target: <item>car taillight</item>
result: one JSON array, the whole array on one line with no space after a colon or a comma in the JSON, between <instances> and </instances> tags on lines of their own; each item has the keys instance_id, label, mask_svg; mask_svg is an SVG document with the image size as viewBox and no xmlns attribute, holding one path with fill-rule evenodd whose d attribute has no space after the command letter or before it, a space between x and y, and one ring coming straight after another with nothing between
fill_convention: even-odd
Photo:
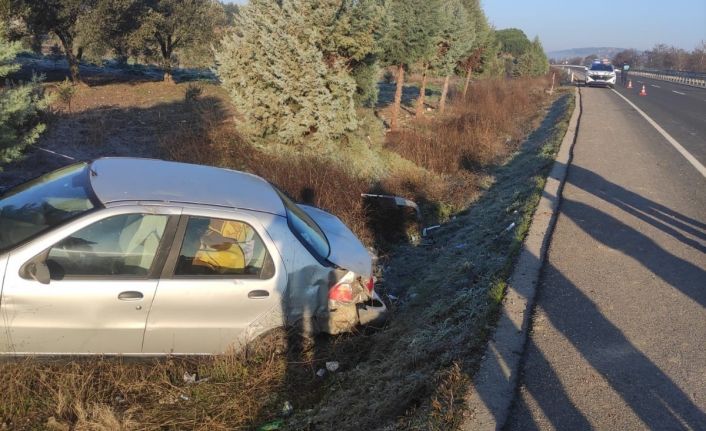
<instances>
[{"instance_id":1,"label":"car taillight","mask_svg":"<svg viewBox=\"0 0 706 431\"><path fill-rule=\"evenodd\" d=\"M366 287L369 293L373 293L372 292L374 288L374 283L375 281L373 276L371 276L367 282L366 285Z\"/></svg>"},{"instance_id":2,"label":"car taillight","mask_svg":"<svg viewBox=\"0 0 706 431\"><path fill-rule=\"evenodd\" d=\"M339 282L330 289L329 294L329 299L332 300L345 303L349 303L353 301L353 290L351 284L347 282Z\"/></svg>"}]
</instances>

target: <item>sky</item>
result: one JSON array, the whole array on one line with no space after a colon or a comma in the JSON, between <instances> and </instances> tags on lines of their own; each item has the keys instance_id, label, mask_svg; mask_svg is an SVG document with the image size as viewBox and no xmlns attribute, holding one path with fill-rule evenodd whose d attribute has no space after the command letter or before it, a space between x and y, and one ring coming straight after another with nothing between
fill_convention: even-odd
<instances>
[{"instance_id":1,"label":"sky","mask_svg":"<svg viewBox=\"0 0 706 431\"><path fill-rule=\"evenodd\" d=\"M482 0L483 8L490 22L498 29L513 27L523 30L530 39L538 35L546 51L553 51L573 48L596 47L634 48L640 50L650 49L658 42L692 51L702 40L706 41L706 0L540 0Z\"/></svg>"},{"instance_id":2,"label":"sky","mask_svg":"<svg viewBox=\"0 0 706 431\"><path fill-rule=\"evenodd\" d=\"M702 40L706 41L706 0L482 0L483 7L490 22L498 29L513 27L522 29L530 39L538 35L547 52L572 48L601 47L634 48L640 50L650 49L660 42L692 51ZM227 0L234 3L243 4L248 0Z\"/></svg>"}]
</instances>

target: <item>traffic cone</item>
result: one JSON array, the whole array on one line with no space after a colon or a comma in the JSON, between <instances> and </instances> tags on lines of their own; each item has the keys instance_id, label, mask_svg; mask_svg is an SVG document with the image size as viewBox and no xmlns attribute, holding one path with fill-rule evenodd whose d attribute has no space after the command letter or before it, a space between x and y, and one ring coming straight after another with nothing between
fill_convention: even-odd
<instances>
[{"instance_id":1,"label":"traffic cone","mask_svg":"<svg viewBox=\"0 0 706 431\"><path fill-rule=\"evenodd\" d=\"M630 79L628 82L627 89L631 89L633 88L632 83L632 82Z\"/></svg>"},{"instance_id":2,"label":"traffic cone","mask_svg":"<svg viewBox=\"0 0 706 431\"><path fill-rule=\"evenodd\" d=\"M641 90L639 94L639 96L646 96L647 94L646 90L645 85L643 85Z\"/></svg>"}]
</instances>

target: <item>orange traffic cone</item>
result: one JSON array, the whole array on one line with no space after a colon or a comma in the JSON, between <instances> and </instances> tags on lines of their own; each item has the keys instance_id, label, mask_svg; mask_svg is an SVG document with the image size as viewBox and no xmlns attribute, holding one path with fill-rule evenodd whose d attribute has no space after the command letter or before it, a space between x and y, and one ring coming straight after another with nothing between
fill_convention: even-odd
<instances>
[{"instance_id":1,"label":"orange traffic cone","mask_svg":"<svg viewBox=\"0 0 706 431\"><path fill-rule=\"evenodd\" d=\"M631 89L633 88L632 83L632 82L630 79L628 82L627 89Z\"/></svg>"},{"instance_id":2,"label":"orange traffic cone","mask_svg":"<svg viewBox=\"0 0 706 431\"><path fill-rule=\"evenodd\" d=\"M646 90L645 85L643 85L641 90L639 94L639 96L646 96L647 94Z\"/></svg>"}]
</instances>

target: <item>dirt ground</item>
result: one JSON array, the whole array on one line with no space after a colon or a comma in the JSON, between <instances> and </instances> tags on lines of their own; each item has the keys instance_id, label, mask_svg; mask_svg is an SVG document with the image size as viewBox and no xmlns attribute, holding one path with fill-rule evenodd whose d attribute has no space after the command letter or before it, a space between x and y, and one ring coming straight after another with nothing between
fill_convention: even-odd
<instances>
[{"instance_id":1,"label":"dirt ground","mask_svg":"<svg viewBox=\"0 0 706 431\"><path fill-rule=\"evenodd\" d=\"M74 162L109 156L160 157L160 142L177 127L198 127L204 119L185 95L189 92L199 92L200 103L209 105L210 121L216 120L222 122L234 121L234 113L225 93L220 87L210 84L143 82L115 82L109 85L79 86L69 105L56 100L46 120L48 128L36 144L29 149L23 158L3 167L0 173L0 187L6 189L49 171ZM56 91L55 84L49 83L44 85L50 94Z\"/></svg>"}]
</instances>

